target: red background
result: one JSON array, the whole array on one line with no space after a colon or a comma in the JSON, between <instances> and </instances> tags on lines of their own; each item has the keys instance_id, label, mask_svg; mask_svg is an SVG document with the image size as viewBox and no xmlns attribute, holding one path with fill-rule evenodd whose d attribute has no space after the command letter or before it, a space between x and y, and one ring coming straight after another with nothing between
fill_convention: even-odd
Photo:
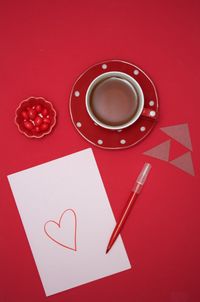
<instances>
[{"instance_id":1,"label":"red background","mask_svg":"<svg viewBox=\"0 0 200 302\"><path fill-rule=\"evenodd\" d=\"M0 138L1 142L0 177L0 265L1 271L0 302L8 302L81 301L125 301L148 302L154 301L171 302L200 301L199 277L200 267L199 213L200 209L199 140L199 127L197 120L199 113L199 57L200 47L199 38L200 32L199 28L200 8L199 1L143 1L122 0L82 1L24 1L1 1L0 8L0 106L1 117ZM154 165L149 179L132 213L122 234L132 266L131 270L46 298L38 274L6 176L11 173L90 147L74 129L70 120L68 108L69 95L73 84L79 74L94 63L109 59L121 59L129 61L139 66L151 76L158 90L161 110L159 123L147 139L133 148L122 151L107 151L92 147L116 218L121 211L135 179L144 162L148 160ZM177 124L189 122L193 147L193 157L196 174L195 178L164 162L146 157L141 153L169 138L158 128ZM52 135L40 140L31 140L19 133L14 123L14 112L19 102L32 95L43 96L53 102L59 114L57 125ZM187 150L173 142L171 159Z\"/></svg>"}]
</instances>

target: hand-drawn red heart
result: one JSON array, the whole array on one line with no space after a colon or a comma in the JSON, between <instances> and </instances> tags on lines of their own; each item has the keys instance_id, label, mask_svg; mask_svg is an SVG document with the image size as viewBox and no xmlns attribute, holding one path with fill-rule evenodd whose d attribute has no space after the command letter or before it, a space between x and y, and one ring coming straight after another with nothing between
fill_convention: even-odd
<instances>
[{"instance_id":1,"label":"hand-drawn red heart","mask_svg":"<svg viewBox=\"0 0 200 302\"><path fill-rule=\"evenodd\" d=\"M65 248L72 250L77 251L76 235L77 229L77 220L75 211L72 209L66 209L62 214L58 222L51 220L47 221L44 226L44 231L46 234L51 240Z\"/></svg>"}]
</instances>

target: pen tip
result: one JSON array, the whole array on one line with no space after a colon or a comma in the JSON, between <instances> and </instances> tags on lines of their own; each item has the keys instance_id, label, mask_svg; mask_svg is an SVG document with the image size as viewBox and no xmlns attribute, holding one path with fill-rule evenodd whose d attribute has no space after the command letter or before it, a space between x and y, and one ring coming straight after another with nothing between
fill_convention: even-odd
<instances>
[{"instance_id":1,"label":"pen tip","mask_svg":"<svg viewBox=\"0 0 200 302\"><path fill-rule=\"evenodd\" d=\"M108 247L107 246L106 253L107 254L109 252L110 248Z\"/></svg>"}]
</instances>

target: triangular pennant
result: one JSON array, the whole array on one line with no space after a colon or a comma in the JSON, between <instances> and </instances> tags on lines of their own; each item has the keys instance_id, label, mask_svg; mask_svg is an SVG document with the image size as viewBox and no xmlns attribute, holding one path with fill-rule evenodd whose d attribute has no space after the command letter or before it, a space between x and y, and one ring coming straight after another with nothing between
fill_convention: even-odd
<instances>
[{"instance_id":1,"label":"triangular pennant","mask_svg":"<svg viewBox=\"0 0 200 302\"><path fill-rule=\"evenodd\" d=\"M169 159L169 155L171 140L167 140L169 141L166 141L156 146L149 150L144 152L143 154L159 159L164 161L168 161Z\"/></svg>"},{"instance_id":2,"label":"triangular pennant","mask_svg":"<svg viewBox=\"0 0 200 302\"><path fill-rule=\"evenodd\" d=\"M187 152L171 161L169 162L173 165L187 173L193 176L195 175L192 159L191 152L189 152L191 151Z\"/></svg>"},{"instance_id":3,"label":"triangular pennant","mask_svg":"<svg viewBox=\"0 0 200 302\"><path fill-rule=\"evenodd\" d=\"M189 129L188 124L178 124L180 125L176 125L167 127L160 128L161 130L162 131L172 138L180 143L187 148L191 150L192 150L192 146Z\"/></svg>"}]
</instances>

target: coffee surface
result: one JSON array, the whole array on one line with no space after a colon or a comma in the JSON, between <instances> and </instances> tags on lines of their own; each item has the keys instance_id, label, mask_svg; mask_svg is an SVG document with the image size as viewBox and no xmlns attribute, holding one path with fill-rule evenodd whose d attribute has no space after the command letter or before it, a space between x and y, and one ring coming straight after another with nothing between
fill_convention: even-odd
<instances>
[{"instance_id":1,"label":"coffee surface","mask_svg":"<svg viewBox=\"0 0 200 302\"><path fill-rule=\"evenodd\" d=\"M116 77L110 77L100 82L94 87L90 96L90 106L93 113L99 121L111 126L119 126L128 122L133 118L136 113L138 109L138 97L136 92L134 88L131 83L126 80Z\"/></svg>"}]
</instances>

